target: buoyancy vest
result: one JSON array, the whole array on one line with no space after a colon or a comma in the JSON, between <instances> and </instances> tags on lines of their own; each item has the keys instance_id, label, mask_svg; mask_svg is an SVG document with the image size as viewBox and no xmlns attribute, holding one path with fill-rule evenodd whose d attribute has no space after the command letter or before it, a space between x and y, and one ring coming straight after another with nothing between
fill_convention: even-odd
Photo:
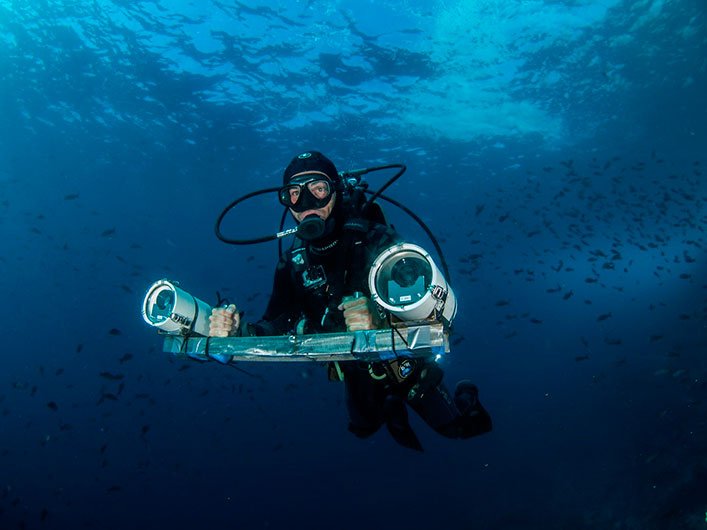
<instances>
[{"instance_id":1,"label":"buoyancy vest","mask_svg":"<svg viewBox=\"0 0 707 530\"><path fill-rule=\"evenodd\" d=\"M342 297L357 292L370 297L370 291L368 287L368 275L371 265L379 253L400 240L393 228L387 225L379 207L375 205L375 209L364 217L353 215L344 220L338 239L330 243L331 248L323 250L319 249L312 243L297 239L287 253L287 259L296 296L302 301L303 312L306 322L303 332L310 333L345 330L345 326L340 311L333 310L341 303Z\"/></svg>"}]
</instances>

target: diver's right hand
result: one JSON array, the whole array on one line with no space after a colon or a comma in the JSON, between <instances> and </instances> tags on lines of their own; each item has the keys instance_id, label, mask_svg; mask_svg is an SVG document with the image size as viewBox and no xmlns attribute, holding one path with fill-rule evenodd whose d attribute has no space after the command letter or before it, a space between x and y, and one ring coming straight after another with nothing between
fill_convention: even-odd
<instances>
[{"instance_id":1,"label":"diver's right hand","mask_svg":"<svg viewBox=\"0 0 707 530\"><path fill-rule=\"evenodd\" d=\"M209 336L214 337L227 337L237 335L240 327L240 314L234 304L231 304L226 307L213 308L211 316L209 318L210 323L209 332Z\"/></svg>"}]
</instances>

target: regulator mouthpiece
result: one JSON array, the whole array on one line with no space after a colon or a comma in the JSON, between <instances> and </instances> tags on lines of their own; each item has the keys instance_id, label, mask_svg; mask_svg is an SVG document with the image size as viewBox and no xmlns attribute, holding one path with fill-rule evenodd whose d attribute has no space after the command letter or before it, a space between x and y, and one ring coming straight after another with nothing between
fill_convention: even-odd
<instances>
[{"instance_id":1,"label":"regulator mouthpiece","mask_svg":"<svg viewBox=\"0 0 707 530\"><path fill-rule=\"evenodd\" d=\"M315 214L310 214L303 219L299 224L297 228L297 236L304 240L309 241L322 237L325 231L325 221Z\"/></svg>"},{"instance_id":2,"label":"regulator mouthpiece","mask_svg":"<svg viewBox=\"0 0 707 530\"><path fill-rule=\"evenodd\" d=\"M143 302L142 315L146 323L167 333L184 334L197 334L208 337L209 332L209 319L212 309L209 305L186 292L170 281L164 279L156 282L148 289Z\"/></svg>"}]
</instances>

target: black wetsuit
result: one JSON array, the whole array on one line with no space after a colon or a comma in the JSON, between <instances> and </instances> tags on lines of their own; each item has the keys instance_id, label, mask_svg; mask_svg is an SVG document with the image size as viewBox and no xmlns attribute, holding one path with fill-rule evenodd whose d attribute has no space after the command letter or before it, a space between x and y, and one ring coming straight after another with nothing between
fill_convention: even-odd
<instances>
[{"instance_id":1,"label":"black wetsuit","mask_svg":"<svg viewBox=\"0 0 707 530\"><path fill-rule=\"evenodd\" d=\"M332 235L320 241L307 243L297 240L290 251L284 253L277 266L272 294L262 320L249 326L249 333L256 335L279 335L293 332L301 320L305 319L305 333L346 331L341 310L336 309L343 295L350 295L357 291L370 298L368 275L372 262L381 251L400 241L399 236L387 226L372 222L365 231L352 232L343 230L341 221ZM447 437L468 438L491 430L491 418L478 400L476 387L468 383L452 398L442 382L443 371L432 359L414 359L414 370L403 380L394 377L386 363L340 362L346 388L346 401L350 419L349 430L359 437L370 436L385 423L395 439L403 445L416 449L422 449L408 422L405 402L434 430Z\"/></svg>"}]
</instances>

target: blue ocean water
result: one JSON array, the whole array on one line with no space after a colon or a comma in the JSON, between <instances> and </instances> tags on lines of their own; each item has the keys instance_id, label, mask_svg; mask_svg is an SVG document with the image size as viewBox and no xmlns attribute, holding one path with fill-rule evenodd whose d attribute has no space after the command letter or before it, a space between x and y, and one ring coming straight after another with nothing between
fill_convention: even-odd
<instances>
[{"instance_id":1,"label":"blue ocean water","mask_svg":"<svg viewBox=\"0 0 707 530\"><path fill-rule=\"evenodd\" d=\"M389 1L23 1L0 0L0 288L6 332L0 364L0 528L248 528L707 529L707 58L704 0L503 1L499 0ZM386 192L421 215L443 244L459 305L452 350L444 362L447 384L471 377L494 421L494 432L465 441L443 439L413 415L411 421L426 450L421 455L397 446L385 430L364 441L349 435L341 385L327 382L324 368L298 364L247 364L249 375L218 364L171 360L139 314L144 292L153 281L167 276L212 304L217 291L239 303L251 321L260 317L269 296L278 245L229 247L214 237L215 217L230 201L252 190L279 185L283 168L294 155L308 148L323 151L342 169L405 162L409 171ZM224 230L247 237L276 232L282 209L273 198L262 197L230 215ZM410 219L386 206L397 230L428 249L431 243ZM382 185L386 177L370 174L371 188Z\"/></svg>"}]
</instances>

